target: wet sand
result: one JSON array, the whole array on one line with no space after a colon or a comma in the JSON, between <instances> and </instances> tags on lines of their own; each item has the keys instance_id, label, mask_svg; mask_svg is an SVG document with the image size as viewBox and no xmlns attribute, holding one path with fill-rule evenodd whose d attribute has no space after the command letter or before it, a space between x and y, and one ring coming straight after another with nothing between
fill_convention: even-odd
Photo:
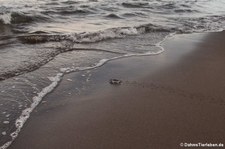
<instances>
[{"instance_id":1,"label":"wet sand","mask_svg":"<svg viewBox=\"0 0 225 149\"><path fill-rule=\"evenodd\" d=\"M212 33L185 35L177 35L164 42L165 53L155 56L131 57L108 62L107 64L97 69L93 70L70 74L66 75L61 83L52 93L45 97L44 102L32 113L31 117L25 125L19 136L8 149L172 149L181 148L180 143L225 143L225 121L224 117L225 113L225 45L225 32L220 33ZM119 79L123 81L121 85L116 86L108 84L111 78Z\"/></svg>"}]
</instances>

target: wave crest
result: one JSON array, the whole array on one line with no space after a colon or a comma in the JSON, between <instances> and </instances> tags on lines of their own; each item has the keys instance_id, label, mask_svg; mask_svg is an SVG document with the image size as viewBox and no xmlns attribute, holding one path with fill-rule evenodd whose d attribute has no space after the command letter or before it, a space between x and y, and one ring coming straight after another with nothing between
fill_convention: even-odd
<instances>
[{"instance_id":1,"label":"wave crest","mask_svg":"<svg viewBox=\"0 0 225 149\"><path fill-rule=\"evenodd\" d=\"M91 43L98 42L110 39L121 38L123 38L127 36L131 36L145 33L154 32L173 32L176 30L172 28L163 28L162 26L158 26L151 24L144 24L146 25L142 25L134 27L124 27L112 28L95 32L72 33L71 34L61 35L57 35L39 34L35 34L19 36L18 39L24 43L30 44L34 44L47 42L51 41L53 42L66 41L70 41L74 43Z\"/></svg>"},{"instance_id":2,"label":"wave crest","mask_svg":"<svg viewBox=\"0 0 225 149\"><path fill-rule=\"evenodd\" d=\"M3 24L13 24L30 23L36 21L43 22L48 20L49 22L49 18L40 14L34 15L28 14L30 15L20 12L6 12L8 13L4 13L0 14L0 22Z\"/></svg>"},{"instance_id":3,"label":"wave crest","mask_svg":"<svg viewBox=\"0 0 225 149\"><path fill-rule=\"evenodd\" d=\"M11 22L11 13L6 13L4 14L0 14L0 23L5 24L10 24Z\"/></svg>"}]
</instances>

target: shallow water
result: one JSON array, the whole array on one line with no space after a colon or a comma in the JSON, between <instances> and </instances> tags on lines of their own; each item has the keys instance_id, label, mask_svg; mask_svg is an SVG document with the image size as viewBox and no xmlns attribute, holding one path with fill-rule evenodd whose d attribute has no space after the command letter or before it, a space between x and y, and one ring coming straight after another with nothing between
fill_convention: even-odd
<instances>
[{"instance_id":1,"label":"shallow water","mask_svg":"<svg viewBox=\"0 0 225 149\"><path fill-rule=\"evenodd\" d=\"M225 24L225 1L221 0L126 0L0 0L0 105L0 143L1 149L6 148L17 135L20 130L32 111L41 101L44 96L53 89L60 81L64 74L75 71L80 71L97 67L112 59L136 55L149 55L160 54L164 49L159 45L167 36L176 33L186 33L216 31L224 30Z\"/></svg>"}]
</instances>

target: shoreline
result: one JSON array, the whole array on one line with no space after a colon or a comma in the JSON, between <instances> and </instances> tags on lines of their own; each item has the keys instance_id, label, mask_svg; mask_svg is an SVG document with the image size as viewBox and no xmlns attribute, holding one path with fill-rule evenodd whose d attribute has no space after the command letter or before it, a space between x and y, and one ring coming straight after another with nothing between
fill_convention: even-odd
<instances>
[{"instance_id":1,"label":"shoreline","mask_svg":"<svg viewBox=\"0 0 225 149\"><path fill-rule=\"evenodd\" d=\"M172 39L166 40L163 44L166 51L160 55L147 57L131 57L110 61L97 69L89 70L86 75L90 77L89 81L80 79L84 72L77 72L66 75L58 87L51 93L44 98L45 103L37 107L24 127L16 140L9 148L25 149L31 148L62 148L65 144L68 149L73 147L80 148L101 148L106 147L111 148L115 148L114 143L116 143L116 148L125 148L153 147L158 148L167 146L160 146L160 143L156 141L150 130L154 130L156 134L156 138L162 137L165 145L165 140L169 140L170 137L163 136L156 126L157 124L165 132L171 132L168 134L175 134L158 122L168 122L162 119L163 117L169 121L170 114L179 111L187 113L180 107L173 111L170 106L169 100L165 100L166 97L173 99L172 107L175 108L182 105L191 108L190 103L184 100L186 98L190 99L196 113L199 103L203 102L203 105L218 110L220 106L225 104L214 94L217 94L217 89L221 86L216 85L211 82L215 86L213 91L209 94L209 88L204 89L205 84L199 84L201 88L197 88L188 82L184 83L182 79L190 79L188 75L192 76L194 74L185 72L189 69L197 73L199 78L204 73L190 67L194 62L187 60L186 56L197 59L195 54L204 60L205 55L195 52L196 48L202 49L207 43L203 36L209 36L213 42L212 36L220 37L220 42L225 35L223 31L220 33L205 33L197 35L175 35ZM121 86L114 87L109 85L108 80L112 78L117 78L123 81ZM160 105L165 106L168 113L154 113L158 108L162 110ZM179 138L175 137L170 146L177 147ZM176 121L179 123L179 130L184 127L189 128L184 122ZM173 70L176 72L177 78L181 78L176 84L175 81ZM145 114L148 110L149 106L154 109L149 115ZM142 98L140 102L133 97L138 95ZM84 121L94 122L96 126L88 124ZM51 141L44 140L40 136L46 136ZM160 99L158 101L149 101L148 98ZM207 67L204 63L199 62L202 68ZM224 96L222 90L219 90L219 96ZM143 131L141 126L148 130L149 134ZM84 88L79 94L76 89ZM195 125L198 125L198 121L194 117ZM214 103L220 102L218 104L210 104L209 99ZM151 123L149 116L156 121ZM182 119L180 114L174 118ZM214 43L213 47L222 48ZM146 118L146 122L140 117L140 115ZM48 128L39 128L44 124ZM211 59L209 49L207 56ZM132 99L131 104L126 105L130 101L128 98ZM184 65L187 69L183 69L180 65ZM220 113L224 114L224 110L220 109ZM90 130L86 133L82 132L86 129ZM131 124L127 129L124 125ZM182 103L176 97L183 99ZM68 132L71 128L75 132ZM87 118L80 117L79 113ZM224 137L224 133L222 133L220 137ZM149 66L149 70L144 67ZM111 74L112 69L115 74ZM204 78L200 80L204 83ZM193 110L188 112L193 114ZM127 134L122 134L124 130ZM188 132L187 136L192 136ZM105 136L107 139L102 141ZM179 37L185 40L177 39ZM206 97L206 95L208 100L204 101ZM41 146L32 146L36 144ZM126 122L123 118L128 119ZM149 90L152 94L148 94ZM175 124L175 120L171 122ZM74 141L72 136L76 138ZM118 140L118 136L122 137ZM174 48L174 51L169 51ZM113 136L108 135L113 133ZM83 141L86 139L90 141ZM182 70L176 70L178 68ZM134 118L141 120L135 120ZM98 146L99 142L101 146Z\"/></svg>"},{"instance_id":2,"label":"shoreline","mask_svg":"<svg viewBox=\"0 0 225 149\"><path fill-rule=\"evenodd\" d=\"M16 130L11 133L9 137L12 137L12 140L9 141L4 144L0 147L2 149L4 149L11 145L11 144L17 137L27 120L29 119L30 115L33 111L39 104L45 96L52 92L60 83L65 75L72 73L87 71L90 71L94 69L97 69L102 66L111 61L117 60L120 59L133 57L146 56L152 56L160 54L165 51L161 44L166 40L174 35L176 33L171 33L167 35L162 39L162 40L151 45L153 46L160 49L153 51L149 51L145 53L143 53L127 54L118 56L105 59L102 59L93 66L83 67L72 67L60 68L60 71L54 76L48 77L51 83L48 85L42 88L40 92L35 96L31 97L32 100L33 98L33 103L31 103L30 107L28 107L22 111L21 112L22 114L17 118L15 123L16 127ZM85 49L80 49L83 50Z\"/></svg>"}]
</instances>

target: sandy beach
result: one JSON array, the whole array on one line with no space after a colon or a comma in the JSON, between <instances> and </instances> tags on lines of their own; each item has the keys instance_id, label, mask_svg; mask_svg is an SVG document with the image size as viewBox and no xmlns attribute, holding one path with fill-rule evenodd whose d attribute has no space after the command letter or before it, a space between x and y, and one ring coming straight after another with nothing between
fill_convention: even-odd
<instances>
[{"instance_id":1,"label":"sandy beach","mask_svg":"<svg viewBox=\"0 0 225 149\"><path fill-rule=\"evenodd\" d=\"M166 51L158 55L150 56L130 57L111 61L99 68L87 71L73 73L65 75L59 86L51 93L44 98L42 102L31 115L30 119L26 123L18 137L8 149L176 149L181 148L180 143L225 143L225 121L224 117L225 113L225 71L224 67L225 63L225 32L218 33L210 33L183 35L175 35L164 42L163 45ZM115 78L123 81L121 85L113 85L109 84L109 80Z\"/></svg>"}]
</instances>

